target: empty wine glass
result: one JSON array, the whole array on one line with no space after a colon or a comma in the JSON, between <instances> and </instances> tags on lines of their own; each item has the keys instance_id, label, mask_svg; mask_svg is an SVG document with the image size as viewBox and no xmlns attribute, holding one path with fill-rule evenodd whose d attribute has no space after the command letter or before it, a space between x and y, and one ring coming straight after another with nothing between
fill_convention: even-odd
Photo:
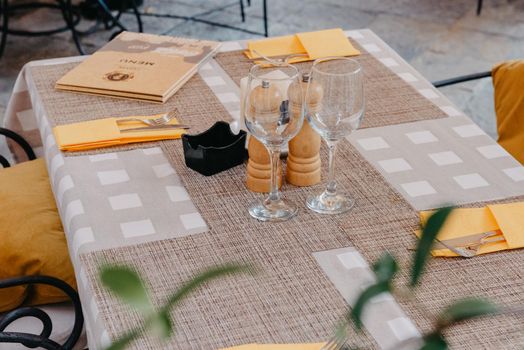
<instances>
[{"instance_id":1,"label":"empty wine glass","mask_svg":"<svg viewBox=\"0 0 524 350\"><path fill-rule=\"evenodd\" d=\"M346 212L354 206L354 200L348 196L338 193L335 178L335 158L337 143L359 127L364 111L363 73L360 64L352 59L340 57L327 57L315 61L312 68L310 84L316 83L315 97L312 90L308 88L305 105L308 106L307 117L313 129L319 133L326 143L329 149L329 172L327 185L325 191L318 195L308 197L306 204L313 211L326 214L336 214ZM318 90L322 94L318 98Z\"/></svg>"},{"instance_id":2,"label":"empty wine glass","mask_svg":"<svg viewBox=\"0 0 524 350\"><path fill-rule=\"evenodd\" d=\"M243 113L246 126L252 136L256 137L269 151L271 166L271 182L269 196L263 201L258 201L249 208L249 212L252 217L262 221L281 221L288 220L298 212L296 207L283 201L278 189L277 174L277 167L279 163L281 147L297 134L302 126L304 114L302 95L297 99L298 94L293 94L291 101L288 97L288 88L292 84L300 87L299 74L298 69L293 66L285 64L275 65L264 63L252 67L249 73L245 96Z\"/></svg>"}]
</instances>

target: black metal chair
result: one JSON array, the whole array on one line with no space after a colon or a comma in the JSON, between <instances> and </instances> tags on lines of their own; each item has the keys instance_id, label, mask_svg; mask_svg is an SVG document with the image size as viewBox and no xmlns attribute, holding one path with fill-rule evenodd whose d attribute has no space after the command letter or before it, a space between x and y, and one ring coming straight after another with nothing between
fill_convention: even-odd
<instances>
[{"instance_id":1,"label":"black metal chair","mask_svg":"<svg viewBox=\"0 0 524 350\"><path fill-rule=\"evenodd\" d=\"M36 155L30 145L22 136L15 132L5 128L0 128L0 134L14 141L23 149L27 156L28 160L32 160L36 159ZM0 164L5 168L10 166L9 162L4 156L0 155Z\"/></svg>"},{"instance_id":2,"label":"black metal chair","mask_svg":"<svg viewBox=\"0 0 524 350\"><path fill-rule=\"evenodd\" d=\"M95 11L96 17L96 24L91 28L85 31L79 31L77 27L86 8L84 3L77 5L73 5L71 0L54 0L56 3L46 2L37 2L13 4L8 3L11 0L0 0L0 16L2 20L0 27L0 59L5 50L7 39L7 35L24 36L46 36L66 31L70 31L77 50L81 55L85 54L79 37L93 33L98 28L100 23L103 22L106 30L117 28L118 30L112 37L128 28L120 21L121 17L130 7L136 18L139 32L143 32L143 24L135 0L120 1L121 8L114 8L107 5L106 0L90 0L85 1L94 4L91 9ZM59 10L64 20L65 25L58 28L47 30L24 30L11 28L9 25L9 17L14 14L36 8L49 8ZM112 11L117 11L117 15L113 15Z\"/></svg>"},{"instance_id":3,"label":"black metal chair","mask_svg":"<svg viewBox=\"0 0 524 350\"><path fill-rule=\"evenodd\" d=\"M43 284L52 286L57 288L64 292L71 300L73 304L75 313L75 318L73 328L70 335L63 344L59 344L49 338L53 327L50 316L44 311L37 307L21 307L5 314L0 319L0 343L16 343L21 344L29 348L41 347L50 350L71 350L77 342L81 335L84 321L79 297L76 291L70 286L62 280L48 276L24 276L22 277L12 278L0 281L0 289L23 285ZM41 321L43 328L40 334L34 334L19 332L4 331L8 326L15 321L24 317L34 317Z\"/></svg>"},{"instance_id":4,"label":"black metal chair","mask_svg":"<svg viewBox=\"0 0 524 350\"><path fill-rule=\"evenodd\" d=\"M44 311L38 307L30 306L23 306L9 312L0 317L0 343L16 343L21 344L29 348L41 347L50 350L71 350L81 336L84 320L80 300L78 294L70 285L63 281L54 277L48 276L24 276L0 280L0 289L24 285L29 285L42 284L52 286L59 289L69 297L73 304L75 315L73 328L69 336L63 344L59 344L49 338L53 327L51 317ZM6 331L6 328L15 321L24 317L34 317L41 321L43 328L40 334L34 334L19 332ZM16 142L25 152L29 160L37 159L35 154L28 142L20 135L8 129L0 128L0 134ZM6 158L0 155L0 163L4 167L9 167L10 165Z\"/></svg>"}]
</instances>

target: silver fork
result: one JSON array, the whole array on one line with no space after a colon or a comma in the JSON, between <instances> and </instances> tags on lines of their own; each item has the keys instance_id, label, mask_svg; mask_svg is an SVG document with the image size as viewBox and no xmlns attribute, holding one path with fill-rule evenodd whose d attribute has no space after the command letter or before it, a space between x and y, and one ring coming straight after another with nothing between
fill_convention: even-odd
<instances>
[{"instance_id":1,"label":"silver fork","mask_svg":"<svg viewBox=\"0 0 524 350\"><path fill-rule=\"evenodd\" d=\"M479 241L468 244L463 247L455 247L445 243L435 238L436 241L453 252L464 258L471 258L477 255L479 249L483 244L488 243L502 241L505 239L503 237L493 238L492 237L498 234L495 232L487 232L481 237Z\"/></svg>"},{"instance_id":2,"label":"silver fork","mask_svg":"<svg viewBox=\"0 0 524 350\"><path fill-rule=\"evenodd\" d=\"M342 350L347 341L347 335L337 334L328 340L328 342L319 350Z\"/></svg>"},{"instance_id":3,"label":"silver fork","mask_svg":"<svg viewBox=\"0 0 524 350\"><path fill-rule=\"evenodd\" d=\"M132 118L121 119L117 120L118 124L127 122L132 121L138 121L150 126L158 126L167 125L174 117L175 119L175 113L176 112L172 111L168 113L166 113L160 117L148 119Z\"/></svg>"}]
</instances>

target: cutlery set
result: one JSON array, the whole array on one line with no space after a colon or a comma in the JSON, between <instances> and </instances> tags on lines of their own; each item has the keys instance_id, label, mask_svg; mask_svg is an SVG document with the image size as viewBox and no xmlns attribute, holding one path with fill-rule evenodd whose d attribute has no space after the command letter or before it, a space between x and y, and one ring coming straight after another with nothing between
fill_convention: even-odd
<instances>
[{"instance_id":1,"label":"cutlery set","mask_svg":"<svg viewBox=\"0 0 524 350\"><path fill-rule=\"evenodd\" d=\"M436 246L431 249L448 249L454 253L462 257L467 258L471 258L477 255L478 252L482 245L489 243L502 242L506 240L503 236L495 237L500 233L496 231L491 231L483 234L478 240L459 245L453 245L440 240L436 238ZM416 247L411 247L410 250L416 250Z\"/></svg>"},{"instance_id":2,"label":"cutlery set","mask_svg":"<svg viewBox=\"0 0 524 350\"><path fill-rule=\"evenodd\" d=\"M169 124L170 121L175 118L175 110L170 112L166 113L159 117L149 118L144 119L140 118L132 118L118 119L117 122L119 125L128 123L129 122L140 122L145 124L149 126L144 127L140 127L121 130L122 133L147 131L160 130L167 129L165 130L176 129L189 129L190 126L183 124Z\"/></svg>"}]
</instances>

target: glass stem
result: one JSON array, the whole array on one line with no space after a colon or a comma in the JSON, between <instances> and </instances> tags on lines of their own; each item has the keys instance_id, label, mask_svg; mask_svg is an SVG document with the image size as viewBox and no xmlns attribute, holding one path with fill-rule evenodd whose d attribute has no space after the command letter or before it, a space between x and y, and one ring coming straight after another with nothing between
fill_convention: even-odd
<instances>
[{"instance_id":1,"label":"glass stem","mask_svg":"<svg viewBox=\"0 0 524 350\"><path fill-rule=\"evenodd\" d=\"M278 166L280 159L280 148L268 147L270 157L271 171L271 177L270 190L268 200L270 203L280 201L280 195L278 187Z\"/></svg>"},{"instance_id":2,"label":"glass stem","mask_svg":"<svg viewBox=\"0 0 524 350\"><path fill-rule=\"evenodd\" d=\"M328 180L326 190L326 194L332 196L336 195L337 190L337 186L335 178L335 157L337 146L338 141L326 141L329 151L329 161Z\"/></svg>"}]
</instances>

